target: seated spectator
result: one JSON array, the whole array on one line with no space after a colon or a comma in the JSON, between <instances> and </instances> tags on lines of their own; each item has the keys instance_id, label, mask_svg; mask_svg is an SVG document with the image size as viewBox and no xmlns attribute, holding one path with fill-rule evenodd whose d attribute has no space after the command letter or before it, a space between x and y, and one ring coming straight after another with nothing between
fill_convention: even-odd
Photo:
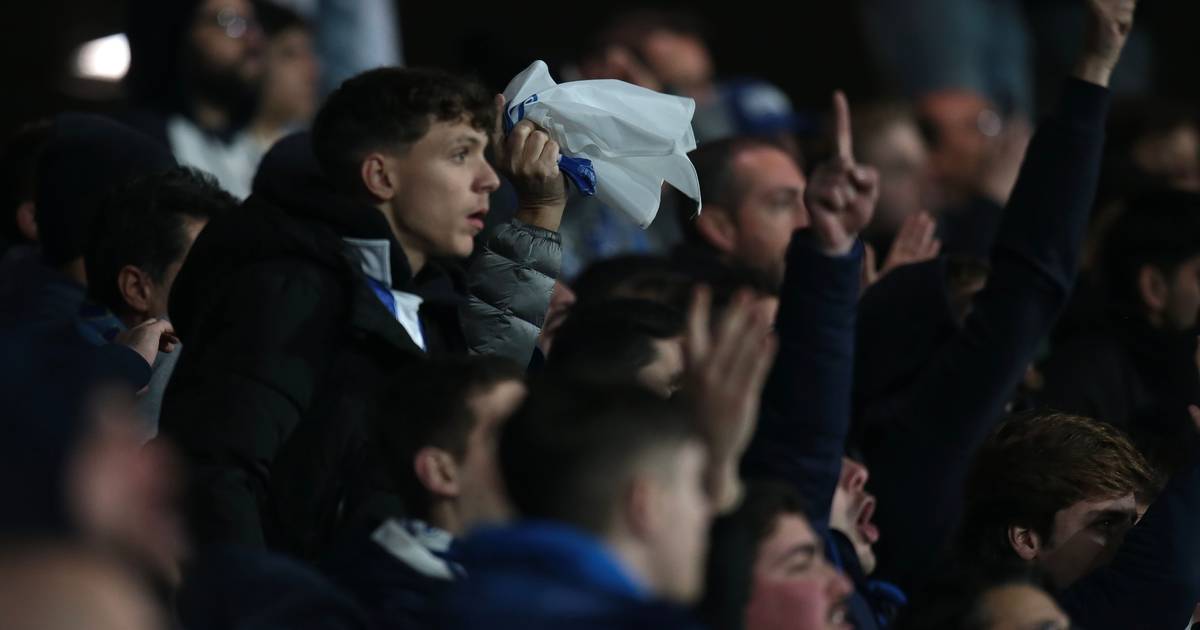
<instances>
[{"instance_id":1,"label":"seated spectator","mask_svg":"<svg viewBox=\"0 0 1200 630\"><path fill-rule=\"evenodd\" d=\"M317 109L321 67L315 52L311 24L295 11L265 0L255 4L255 11L266 38L264 57L265 70L257 112L249 127L264 154L277 141L288 134L309 125Z\"/></svg>"},{"instance_id":2,"label":"seated spectator","mask_svg":"<svg viewBox=\"0 0 1200 630\"><path fill-rule=\"evenodd\" d=\"M120 332L168 317L168 300L174 280L197 236L211 218L236 209L237 201L216 185L212 177L185 167L136 179L116 190L103 205L93 223L85 256L90 301L83 306L80 314L83 330L97 344L110 343ZM139 399L139 410L147 429L147 440L156 433L162 397L179 355L179 347L170 352L158 354L153 364L154 374L147 393Z\"/></svg>"},{"instance_id":3,"label":"seated spectator","mask_svg":"<svg viewBox=\"0 0 1200 630\"><path fill-rule=\"evenodd\" d=\"M1128 431L1156 465L1175 469L1187 462L1188 452L1179 452L1192 428L1185 408L1200 400L1200 385L1194 362L1197 328L1200 323L1200 194L1165 190L1141 195L1133 200L1113 225L1101 250L1099 273L1104 279L1107 307L1099 322L1055 348L1044 369L1045 385L1042 402L1055 409L1095 417Z\"/></svg>"},{"instance_id":4,"label":"seated spectator","mask_svg":"<svg viewBox=\"0 0 1200 630\"><path fill-rule=\"evenodd\" d=\"M378 477L378 483L362 485L373 490L370 496L347 497L341 544L323 565L325 572L367 607L379 628L431 628L434 602L455 580L464 577L463 567L453 559L452 548L459 538L481 526L493 526L505 522L511 514L496 461L496 443L502 427L526 393L521 370L514 364L495 357L465 357L432 361L399 373L388 388L372 421L371 439L362 458L364 466L358 474ZM403 419L397 417L397 409L405 409Z\"/></svg>"},{"instance_id":5,"label":"seated spectator","mask_svg":"<svg viewBox=\"0 0 1200 630\"><path fill-rule=\"evenodd\" d=\"M522 205L516 219L482 234L480 250L463 271L454 264L434 262L471 255L498 178L483 156L496 120L495 104L479 85L439 72L379 68L350 80L331 96L318 115L311 142L303 133L281 141L265 156L252 195L240 211L212 221L188 257L172 291L171 320L189 350L181 358L165 396L160 426L192 463L194 523L199 541L238 541L261 546L267 542L305 557L316 557L329 541L320 536L338 506L325 500L338 496L351 449L363 439L365 415L390 371L433 355L480 352L528 364L554 283L560 251L555 229L563 208L563 178L556 165L557 147L528 121L517 125L499 152L499 161L519 185Z\"/></svg>"},{"instance_id":6,"label":"seated spectator","mask_svg":"<svg viewBox=\"0 0 1200 630\"><path fill-rule=\"evenodd\" d=\"M671 307L647 300L631 299L616 299L573 308L555 337L555 343L545 368L548 374L596 384L637 384L664 398L669 398L683 386L684 369L683 342L685 325L683 313Z\"/></svg>"},{"instance_id":7,"label":"seated spectator","mask_svg":"<svg viewBox=\"0 0 1200 630\"><path fill-rule=\"evenodd\" d=\"M698 627L682 607L698 599L703 583L704 551L712 507L703 490L705 449L682 408L637 389L561 387L535 390L507 424L500 438L499 460L510 499L522 519L514 525L480 531L463 543L460 555L470 578L457 584L445 603L443 628L600 628L623 627L688 628Z\"/></svg>"},{"instance_id":8,"label":"seated spectator","mask_svg":"<svg viewBox=\"0 0 1200 630\"><path fill-rule=\"evenodd\" d=\"M164 171L176 165L169 153L147 137L108 119L86 114L63 114L55 118L54 128L37 166L35 196L36 220L41 256L26 258L20 266L11 268L7 281L0 283L0 326L39 323L62 323L74 320L84 299L87 280L83 257L91 222L108 192L116 187L141 175Z\"/></svg>"},{"instance_id":9,"label":"seated spectator","mask_svg":"<svg viewBox=\"0 0 1200 630\"><path fill-rule=\"evenodd\" d=\"M707 589L699 610L711 627L753 630L831 630L847 628L850 622L849 597L853 590L852 583L825 558L825 545L808 521L801 498L789 486L767 482L756 482L748 485L744 500L736 511L715 521L710 534Z\"/></svg>"},{"instance_id":10,"label":"seated spectator","mask_svg":"<svg viewBox=\"0 0 1200 630\"><path fill-rule=\"evenodd\" d=\"M1006 628L1037 628L1041 630L1069 630L1070 620L1049 595L1034 572L1019 567L1006 570L993 568L992 570L972 569L951 573L936 580L898 621L897 630L1000 630Z\"/></svg>"},{"instance_id":11,"label":"seated spectator","mask_svg":"<svg viewBox=\"0 0 1200 630\"><path fill-rule=\"evenodd\" d=\"M224 188L240 199L249 195L256 168L264 150L246 127L256 113L264 78L264 38L251 0L183 0L175 1L141 0L129 3L127 31L131 58L125 84L135 109L124 116L125 121L167 146L181 164L192 166L213 174Z\"/></svg>"}]
</instances>

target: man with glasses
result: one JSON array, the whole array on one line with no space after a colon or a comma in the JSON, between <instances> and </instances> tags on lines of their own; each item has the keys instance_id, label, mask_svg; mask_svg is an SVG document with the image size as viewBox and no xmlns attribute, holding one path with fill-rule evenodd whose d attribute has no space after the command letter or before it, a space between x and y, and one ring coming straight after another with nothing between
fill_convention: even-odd
<instances>
[{"instance_id":1,"label":"man with glasses","mask_svg":"<svg viewBox=\"0 0 1200 630\"><path fill-rule=\"evenodd\" d=\"M130 122L169 145L179 162L213 173L225 189L242 198L248 195L252 178L263 150L245 128L257 108L264 71L264 39L250 0L135 0L130 3L128 30L132 59L126 87L138 109Z\"/></svg>"}]
</instances>

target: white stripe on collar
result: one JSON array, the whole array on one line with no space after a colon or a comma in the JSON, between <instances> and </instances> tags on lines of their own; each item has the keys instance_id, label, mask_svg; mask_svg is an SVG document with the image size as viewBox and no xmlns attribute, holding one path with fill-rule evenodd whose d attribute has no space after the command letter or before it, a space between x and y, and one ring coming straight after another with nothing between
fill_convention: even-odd
<instances>
[{"instance_id":1,"label":"white stripe on collar","mask_svg":"<svg viewBox=\"0 0 1200 630\"><path fill-rule=\"evenodd\" d=\"M446 552L452 539L449 533L418 522L411 522L411 526L419 526L423 529L416 529L394 519L388 519L374 531L371 538L391 555L419 573L428 577L446 580L454 580L454 575L448 563L437 556L434 552Z\"/></svg>"}]
</instances>

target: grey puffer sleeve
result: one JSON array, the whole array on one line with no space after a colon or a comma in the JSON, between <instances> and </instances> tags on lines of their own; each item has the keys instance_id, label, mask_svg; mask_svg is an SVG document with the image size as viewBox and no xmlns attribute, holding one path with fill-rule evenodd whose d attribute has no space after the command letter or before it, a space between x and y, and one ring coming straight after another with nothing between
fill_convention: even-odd
<instances>
[{"instance_id":1,"label":"grey puffer sleeve","mask_svg":"<svg viewBox=\"0 0 1200 630\"><path fill-rule=\"evenodd\" d=\"M469 348L473 353L502 356L525 366L529 363L544 319L561 265L562 251L560 236L555 232L526 224L515 219L492 228L482 237L480 247L468 266L469 299L463 313L463 325Z\"/></svg>"}]
</instances>

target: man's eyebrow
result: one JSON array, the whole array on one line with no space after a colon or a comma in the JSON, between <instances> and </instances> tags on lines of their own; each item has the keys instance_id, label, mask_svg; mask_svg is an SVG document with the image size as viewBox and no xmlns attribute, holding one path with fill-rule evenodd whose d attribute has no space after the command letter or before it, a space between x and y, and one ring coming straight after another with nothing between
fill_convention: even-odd
<instances>
[{"instance_id":1,"label":"man's eyebrow","mask_svg":"<svg viewBox=\"0 0 1200 630\"><path fill-rule=\"evenodd\" d=\"M1086 520L1092 521L1100 517L1104 517L1118 519L1128 518L1131 520L1135 520L1137 516L1136 508L1123 509L1113 508L1100 509L1092 510L1087 513Z\"/></svg>"},{"instance_id":2,"label":"man's eyebrow","mask_svg":"<svg viewBox=\"0 0 1200 630\"><path fill-rule=\"evenodd\" d=\"M477 136L464 134L464 135L459 136L453 141L456 145L461 143L476 146L484 144L484 141Z\"/></svg>"},{"instance_id":3,"label":"man's eyebrow","mask_svg":"<svg viewBox=\"0 0 1200 630\"><path fill-rule=\"evenodd\" d=\"M778 560L774 563L776 566L785 564L798 556L803 556L814 557L817 552L817 548L815 544L811 543L798 544L792 547Z\"/></svg>"}]
</instances>

